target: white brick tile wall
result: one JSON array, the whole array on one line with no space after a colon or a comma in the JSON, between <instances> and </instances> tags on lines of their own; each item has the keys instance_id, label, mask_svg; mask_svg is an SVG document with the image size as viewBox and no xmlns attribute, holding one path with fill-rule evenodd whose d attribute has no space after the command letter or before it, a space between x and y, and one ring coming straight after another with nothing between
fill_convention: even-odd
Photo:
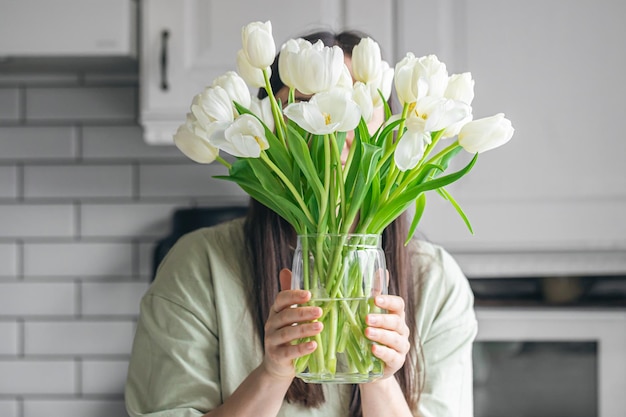
<instances>
[{"instance_id":1,"label":"white brick tile wall","mask_svg":"<svg viewBox=\"0 0 626 417\"><path fill-rule=\"evenodd\" d=\"M141 197L189 197L208 196L215 197L216 203L220 203L218 197L232 195L245 195L233 182L211 178L215 175L225 175L225 167L217 163L208 165L198 164L146 164L140 166L139 188Z\"/></svg>"},{"instance_id":2,"label":"white brick tile wall","mask_svg":"<svg viewBox=\"0 0 626 417\"><path fill-rule=\"evenodd\" d=\"M137 101L135 87L103 87L83 88L33 87L26 89L26 120L31 121L52 121L75 120L85 121L122 120L135 121Z\"/></svg>"},{"instance_id":3,"label":"white brick tile wall","mask_svg":"<svg viewBox=\"0 0 626 417\"><path fill-rule=\"evenodd\" d=\"M105 243L83 242L67 243L60 242L56 243L24 243L24 275L29 276L70 276L74 277L115 276L131 276L133 272L132 261L133 251L131 243Z\"/></svg>"},{"instance_id":4,"label":"white brick tile wall","mask_svg":"<svg viewBox=\"0 0 626 417\"><path fill-rule=\"evenodd\" d=\"M18 324L15 322L4 321L0 321L0 355L18 355Z\"/></svg>"},{"instance_id":5,"label":"white brick tile wall","mask_svg":"<svg viewBox=\"0 0 626 417\"><path fill-rule=\"evenodd\" d=\"M24 413L23 417L39 417L43 416L50 417L67 417L71 416L98 417L127 417L123 400L119 399L103 400L88 400L84 399L66 400L31 400L29 399L24 401Z\"/></svg>"},{"instance_id":6,"label":"white brick tile wall","mask_svg":"<svg viewBox=\"0 0 626 417\"><path fill-rule=\"evenodd\" d=\"M22 204L0 205L0 229L4 237L69 237L75 235L75 217L74 213L75 209L71 204L40 205Z\"/></svg>"},{"instance_id":7,"label":"white brick tile wall","mask_svg":"<svg viewBox=\"0 0 626 417\"><path fill-rule=\"evenodd\" d=\"M75 388L75 365L73 361L40 361L22 360L12 361L0 360L0 393L5 394L70 394L74 392Z\"/></svg>"},{"instance_id":8,"label":"white brick tile wall","mask_svg":"<svg viewBox=\"0 0 626 417\"><path fill-rule=\"evenodd\" d=\"M17 401L15 400L6 400L0 399L0 415L4 417L18 417L18 408Z\"/></svg>"},{"instance_id":9,"label":"white brick tile wall","mask_svg":"<svg viewBox=\"0 0 626 417\"><path fill-rule=\"evenodd\" d=\"M76 130L74 127L42 126L31 127L27 126L12 126L10 127L0 127L0 159L4 160L23 159L41 159L72 158L76 156Z\"/></svg>"},{"instance_id":10,"label":"white brick tile wall","mask_svg":"<svg viewBox=\"0 0 626 417\"><path fill-rule=\"evenodd\" d=\"M18 177L17 170L16 166L0 166L0 198L13 198L17 197L17 192L18 187L17 178Z\"/></svg>"},{"instance_id":11,"label":"white brick tile wall","mask_svg":"<svg viewBox=\"0 0 626 417\"><path fill-rule=\"evenodd\" d=\"M19 90L16 88L0 88L0 122L9 121L18 121L20 117L20 107Z\"/></svg>"},{"instance_id":12,"label":"white brick tile wall","mask_svg":"<svg viewBox=\"0 0 626 417\"><path fill-rule=\"evenodd\" d=\"M0 417L74 417L124 417L123 389L140 300L149 286L155 241L170 232L171 214L175 208L193 205L222 205L248 200L234 184L215 180L210 177L225 170L218 164L203 166L190 161L173 146L154 147L144 144L141 128L137 124L137 74L45 72L0 74Z\"/></svg>"},{"instance_id":13,"label":"white brick tile wall","mask_svg":"<svg viewBox=\"0 0 626 417\"><path fill-rule=\"evenodd\" d=\"M0 243L0 277L14 276L18 274L17 267L17 245L14 243Z\"/></svg>"},{"instance_id":14,"label":"white brick tile wall","mask_svg":"<svg viewBox=\"0 0 626 417\"><path fill-rule=\"evenodd\" d=\"M155 146L146 144L142 136L143 132L139 126L134 125L132 126L85 126L82 131L83 139L82 155L84 159L112 158L119 159L134 159L163 158L179 160L185 162L191 163L175 146Z\"/></svg>"},{"instance_id":15,"label":"white brick tile wall","mask_svg":"<svg viewBox=\"0 0 626 417\"><path fill-rule=\"evenodd\" d=\"M92 321L59 322L47 321L42 322L34 321L25 323L24 342L26 355L125 355L129 354L134 333L133 321Z\"/></svg>"},{"instance_id":16,"label":"white brick tile wall","mask_svg":"<svg viewBox=\"0 0 626 417\"><path fill-rule=\"evenodd\" d=\"M148 243L140 243L138 251L139 264L138 266L139 270L138 272L140 276L145 277L150 277L152 273L152 269L153 253L156 245L153 241Z\"/></svg>"},{"instance_id":17,"label":"white brick tile wall","mask_svg":"<svg viewBox=\"0 0 626 417\"><path fill-rule=\"evenodd\" d=\"M123 394L128 366L128 361L118 361L114 360L100 361L85 360L82 364L82 377L81 375L82 386L81 390L83 394Z\"/></svg>"},{"instance_id":18,"label":"white brick tile wall","mask_svg":"<svg viewBox=\"0 0 626 417\"><path fill-rule=\"evenodd\" d=\"M132 169L131 165L55 165L47 166L35 165L24 167L24 194L26 198L78 198L101 197L131 197L133 193Z\"/></svg>"},{"instance_id":19,"label":"white brick tile wall","mask_svg":"<svg viewBox=\"0 0 626 417\"><path fill-rule=\"evenodd\" d=\"M163 237L169 233L171 216L176 208L186 204L182 201L177 203L150 203L112 204L86 204L82 206L80 220L82 236L88 237L109 236L142 237Z\"/></svg>"},{"instance_id":20,"label":"white brick tile wall","mask_svg":"<svg viewBox=\"0 0 626 417\"><path fill-rule=\"evenodd\" d=\"M0 315L11 316L50 315L73 315L76 311L76 296L75 285L72 283L43 283L21 282L6 283L0 282Z\"/></svg>"},{"instance_id":21,"label":"white brick tile wall","mask_svg":"<svg viewBox=\"0 0 626 417\"><path fill-rule=\"evenodd\" d=\"M125 315L136 316L139 312L139 303L141 298L148 288L148 283L144 282L95 282L93 283L83 283L81 292L82 298L81 304L82 308L81 313L85 316L98 315L102 316L109 315Z\"/></svg>"}]
</instances>

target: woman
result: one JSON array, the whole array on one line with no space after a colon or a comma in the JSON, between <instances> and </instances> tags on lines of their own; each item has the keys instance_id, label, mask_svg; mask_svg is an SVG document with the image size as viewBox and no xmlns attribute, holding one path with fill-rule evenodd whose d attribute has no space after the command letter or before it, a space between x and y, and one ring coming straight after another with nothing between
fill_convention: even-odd
<instances>
[{"instance_id":1,"label":"woman","mask_svg":"<svg viewBox=\"0 0 626 417\"><path fill-rule=\"evenodd\" d=\"M295 377L293 359L316 350L315 342L292 344L294 340L320 333L321 325L313 321L322 314L319 308L302 306L311 296L307 290L290 290L290 271L296 236L288 223L256 201L252 201L246 218L194 232L182 238L164 259L154 283L143 299L129 370L126 393L127 408L131 416L176 417L205 416L468 416L472 415L471 347L476 331L472 294L466 279L452 258L441 248L415 240L405 247L406 223L403 215L383 232L383 244L390 273L389 295L378 297L375 303L389 313L368 315L366 336L374 342L373 353L385 363L384 378L370 383L355 385L324 385L306 384ZM320 39L328 46L337 45L342 47L349 67L352 49L363 36L354 32L335 34L323 32L304 37L311 42ZM275 61L272 86L278 97L285 94Z\"/></svg>"}]
</instances>

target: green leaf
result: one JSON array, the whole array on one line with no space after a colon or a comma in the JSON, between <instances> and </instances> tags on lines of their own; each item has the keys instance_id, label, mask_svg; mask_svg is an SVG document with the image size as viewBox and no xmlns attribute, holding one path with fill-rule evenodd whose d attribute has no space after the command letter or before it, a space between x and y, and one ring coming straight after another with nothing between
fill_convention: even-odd
<instances>
[{"instance_id":1,"label":"green leaf","mask_svg":"<svg viewBox=\"0 0 626 417\"><path fill-rule=\"evenodd\" d=\"M408 233L407 238L405 242L406 247L414 235L417 228L418 224L421 219L425 209L426 203L426 193L422 193L415 199L415 213L411 224Z\"/></svg>"},{"instance_id":2,"label":"green leaf","mask_svg":"<svg viewBox=\"0 0 626 417\"><path fill-rule=\"evenodd\" d=\"M376 172L376 166L382 154L382 149L376 146L367 144L362 144L363 148L363 154L361 160L361 166L357 173L354 188L350 200L350 207L348 215L349 219L353 218L356 214L363 201L366 196Z\"/></svg>"},{"instance_id":3,"label":"green leaf","mask_svg":"<svg viewBox=\"0 0 626 417\"><path fill-rule=\"evenodd\" d=\"M287 136L287 142L296 163L302 172L308 183L312 186L317 198L317 201L320 202L324 193L324 187L320 179L316 168L311 156L309 148L303 137L294 129L289 129L289 134Z\"/></svg>"},{"instance_id":4,"label":"green leaf","mask_svg":"<svg viewBox=\"0 0 626 417\"><path fill-rule=\"evenodd\" d=\"M373 233L380 233L392 221L397 217L422 193L431 190L446 186L458 180L468 173L474 165L478 157L478 152L469 163L462 169L454 173L427 181L408 188L401 194L387 203L385 207L378 212L371 224Z\"/></svg>"},{"instance_id":5,"label":"green leaf","mask_svg":"<svg viewBox=\"0 0 626 417\"><path fill-rule=\"evenodd\" d=\"M457 202L452 196L445 188L442 187L436 190L442 197L450 202L457 212L461 217L469 230L471 234L474 234L473 229L470 222L468 218L460 206Z\"/></svg>"}]
</instances>

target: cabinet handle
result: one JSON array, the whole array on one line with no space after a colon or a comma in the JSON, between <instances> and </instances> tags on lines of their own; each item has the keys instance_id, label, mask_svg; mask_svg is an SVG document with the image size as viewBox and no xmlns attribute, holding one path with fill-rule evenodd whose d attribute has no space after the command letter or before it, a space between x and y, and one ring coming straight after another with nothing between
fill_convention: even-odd
<instances>
[{"instance_id":1,"label":"cabinet handle","mask_svg":"<svg viewBox=\"0 0 626 417\"><path fill-rule=\"evenodd\" d=\"M160 65L160 69L161 81L160 86L161 90L166 91L169 89L169 84L167 79L168 55L168 40L170 35L168 30L163 30L161 33L161 42Z\"/></svg>"}]
</instances>

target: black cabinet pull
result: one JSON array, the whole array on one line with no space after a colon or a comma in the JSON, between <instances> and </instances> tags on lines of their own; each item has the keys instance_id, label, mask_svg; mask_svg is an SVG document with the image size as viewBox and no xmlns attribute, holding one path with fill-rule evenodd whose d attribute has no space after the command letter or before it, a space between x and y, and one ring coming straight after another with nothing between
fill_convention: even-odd
<instances>
[{"instance_id":1,"label":"black cabinet pull","mask_svg":"<svg viewBox=\"0 0 626 417\"><path fill-rule=\"evenodd\" d=\"M168 56L168 40L170 35L168 30L163 30L161 33L161 42L160 65L160 69L161 81L160 86L161 90L166 91L169 89L169 86L167 78Z\"/></svg>"}]
</instances>

